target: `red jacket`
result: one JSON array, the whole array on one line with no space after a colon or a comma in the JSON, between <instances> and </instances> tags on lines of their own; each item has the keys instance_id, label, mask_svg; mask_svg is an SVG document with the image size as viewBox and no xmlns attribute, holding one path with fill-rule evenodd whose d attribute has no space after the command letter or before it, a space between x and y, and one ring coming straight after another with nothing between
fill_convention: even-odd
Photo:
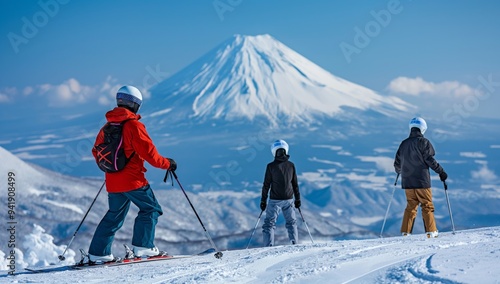
<instances>
[{"instance_id":1,"label":"red jacket","mask_svg":"<svg viewBox=\"0 0 500 284\"><path fill-rule=\"evenodd\" d=\"M160 155L157 150L148 134L144 125L139 120L141 116L132 112L125 108L117 107L106 113L106 118L108 122L121 122L128 119L129 121L124 124L122 132L123 140L123 146L126 156L129 157L135 152L135 153L124 169L115 173L105 173L106 185L107 191L112 193L125 192L133 190L144 186L148 184L144 174L147 170L144 166L144 160L156 168L167 169L171 166L168 159ZM104 142L104 136L102 128L97 136L92 153L96 159L97 153L95 146Z\"/></svg>"}]
</instances>

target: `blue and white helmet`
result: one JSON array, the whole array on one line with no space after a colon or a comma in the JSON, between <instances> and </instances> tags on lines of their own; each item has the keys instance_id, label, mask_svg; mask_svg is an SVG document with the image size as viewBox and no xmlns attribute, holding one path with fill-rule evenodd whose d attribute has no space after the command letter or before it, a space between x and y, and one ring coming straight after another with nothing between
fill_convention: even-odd
<instances>
[{"instance_id":1,"label":"blue and white helmet","mask_svg":"<svg viewBox=\"0 0 500 284\"><path fill-rule=\"evenodd\" d=\"M122 86L117 92L116 98L118 107L119 106L123 106L128 108L132 110L136 113L141 105L142 103L142 95L141 93L136 87L127 85L126 86Z\"/></svg>"},{"instance_id":2,"label":"blue and white helmet","mask_svg":"<svg viewBox=\"0 0 500 284\"><path fill-rule=\"evenodd\" d=\"M274 158L276 155L276 151L281 148L285 150L285 154L288 154L289 148L289 146L286 141L282 140L277 140L273 142L271 146L271 151Z\"/></svg>"},{"instance_id":3,"label":"blue and white helmet","mask_svg":"<svg viewBox=\"0 0 500 284\"><path fill-rule=\"evenodd\" d=\"M426 122L423 118L419 117L415 117L413 118L412 118L409 124L409 128L411 131L411 128L415 127L419 128L422 134L424 134L427 129L427 124Z\"/></svg>"}]
</instances>

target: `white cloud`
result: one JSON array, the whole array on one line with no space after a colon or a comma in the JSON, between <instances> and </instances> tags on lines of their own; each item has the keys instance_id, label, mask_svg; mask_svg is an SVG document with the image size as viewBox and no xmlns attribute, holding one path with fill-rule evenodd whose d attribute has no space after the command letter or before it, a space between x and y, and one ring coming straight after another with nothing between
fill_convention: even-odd
<instances>
[{"instance_id":1,"label":"white cloud","mask_svg":"<svg viewBox=\"0 0 500 284\"><path fill-rule=\"evenodd\" d=\"M424 81L421 77L412 78L404 77L398 77L390 82L388 88L390 92L418 96L425 94L429 95L452 96L457 97L461 97L469 95L473 95L478 90L475 90L466 84L461 83L457 81L445 81L438 83Z\"/></svg>"},{"instance_id":2,"label":"white cloud","mask_svg":"<svg viewBox=\"0 0 500 284\"><path fill-rule=\"evenodd\" d=\"M325 148L329 149L333 151L338 151L342 150L342 146L326 145L312 145L312 147L317 148Z\"/></svg>"},{"instance_id":3,"label":"white cloud","mask_svg":"<svg viewBox=\"0 0 500 284\"><path fill-rule=\"evenodd\" d=\"M387 92L397 96L415 107L414 115L421 116L425 118L432 118L439 121L445 121L449 124L451 123L458 128L457 122L462 125L462 120L471 116L476 117L500 119L500 113L497 109L500 102L500 96L494 95L496 90L495 85L496 81L491 74L486 77L482 76L477 76L477 81L468 84L457 81L449 81L433 82L427 81L420 77L411 78L402 76L393 79L386 87ZM448 136L448 134L440 137Z\"/></svg>"},{"instance_id":4,"label":"white cloud","mask_svg":"<svg viewBox=\"0 0 500 284\"><path fill-rule=\"evenodd\" d=\"M42 150L52 148L62 148L65 146L61 144L52 144L50 145L39 145L23 147L15 149L10 152L15 153L17 153L25 151L29 151Z\"/></svg>"},{"instance_id":5,"label":"white cloud","mask_svg":"<svg viewBox=\"0 0 500 284\"><path fill-rule=\"evenodd\" d=\"M342 146L326 145L312 145L312 147L317 148L324 148L329 149L333 151L337 151L337 154L340 155L346 156L350 156L352 155L351 153L347 151L342 149Z\"/></svg>"},{"instance_id":6,"label":"white cloud","mask_svg":"<svg viewBox=\"0 0 500 284\"><path fill-rule=\"evenodd\" d=\"M25 95L29 95L33 93L34 92L34 88L30 86L28 86L23 89L23 94Z\"/></svg>"},{"instance_id":7,"label":"white cloud","mask_svg":"<svg viewBox=\"0 0 500 284\"><path fill-rule=\"evenodd\" d=\"M112 104L115 102L115 96L117 91L122 85L117 83L117 80L110 76L108 76L103 84L102 83L99 89L99 93L101 94L98 99L99 104L103 105L107 105Z\"/></svg>"},{"instance_id":8,"label":"white cloud","mask_svg":"<svg viewBox=\"0 0 500 284\"><path fill-rule=\"evenodd\" d=\"M10 87L0 90L0 103L6 103L12 101L13 96L16 95L17 91L17 88L13 87Z\"/></svg>"},{"instance_id":9,"label":"white cloud","mask_svg":"<svg viewBox=\"0 0 500 284\"><path fill-rule=\"evenodd\" d=\"M487 156L481 152L460 152L460 156L470 158L484 158Z\"/></svg>"},{"instance_id":10,"label":"white cloud","mask_svg":"<svg viewBox=\"0 0 500 284\"><path fill-rule=\"evenodd\" d=\"M333 183L334 179L326 174L325 173L317 172L304 172L299 175L298 174L298 179L302 181L308 182L315 185L316 187L320 188L324 188L329 186Z\"/></svg>"},{"instance_id":11,"label":"white cloud","mask_svg":"<svg viewBox=\"0 0 500 284\"><path fill-rule=\"evenodd\" d=\"M113 101L113 100L105 96L100 96L98 99L98 104L103 105L108 105L112 103Z\"/></svg>"},{"instance_id":12,"label":"white cloud","mask_svg":"<svg viewBox=\"0 0 500 284\"><path fill-rule=\"evenodd\" d=\"M7 94L5 95L9 95L11 96L17 94L18 91L16 87L8 87L3 89L3 93Z\"/></svg>"},{"instance_id":13,"label":"white cloud","mask_svg":"<svg viewBox=\"0 0 500 284\"><path fill-rule=\"evenodd\" d=\"M343 151L340 151L336 154L343 156L351 156L352 154L348 151L347 151L341 150Z\"/></svg>"},{"instance_id":14,"label":"white cloud","mask_svg":"<svg viewBox=\"0 0 500 284\"><path fill-rule=\"evenodd\" d=\"M484 182L488 182L495 181L497 178L496 174L491 170L488 167L487 162L483 161L476 161L476 163L481 164L480 168L476 171L471 171L471 175L474 179L478 179Z\"/></svg>"},{"instance_id":15,"label":"white cloud","mask_svg":"<svg viewBox=\"0 0 500 284\"><path fill-rule=\"evenodd\" d=\"M95 86L91 86L81 85L75 78L71 78L66 81L58 85L44 84L36 88L34 92L47 97L50 106L56 106L56 107L72 105L89 102L98 95L97 89Z\"/></svg>"},{"instance_id":16,"label":"white cloud","mask_svg":"<svg viewBox=\"0 0 500 284\"><path fill-rule=\"evenodd\" d=\"M49 155L41 154L43 155L32 154L28 152L22 152L16 154L17 157L23 160L27 160L42 159L51 159L60 157L63 155Z\"/></svg>"},{"instance_id":17,"label":"white cloud","mask_svg":"<svg viewBox=\"0 0 500 284\"><path fill-rule=\"evenodd\" d=\"M344 178L349 180L352 182L361 182L360 186L364 188L376 189L385 190L386 188L387 182L388 182L386 177L382 176L377 176L373 173L367 174L369 175L364 175L358 174L354 172L349 172L351 173L340 173L335 176L340 179L344 179Z\"/></svg>"},{"instance_id":18,"label":"white cloud","mask_svg":"<svg viewBox=\"0 0 500 284\"><path fill-rule=\"evenodd\" d=\"M85 85L81 83L75 78L71 78L59 84L53 84L47 83L34 86L27 86L20 90L11 87L2 89L0 91L0 103L11 101L15 100L15 95L32 96L39 96L44 98L48 106L55 107L60 107L73 106L86 103L95 103L108 106L115 103L114 102L116 92L122 85L117 84L117 80L109 76L102 83L95 85Z\"/></svg>"},{"instance_id":19,"label":"white cloud","mask_svg":"<svg viewBox=\"0 0 500 284\"><path fill-rule=\"evenodd\" d=\"M313 158L308 158L309 161L312 161L326 164L333 165L340 167L344 167L342 163L333 161L326 160L322 160L315 157L311 157Z\"/></svg>"},{"instance_id":20,"label":"white cloud","mask_svg":"<svg viewBox=\"0 0 500 284\"><path fill-rule=\"evenodd\" d=\"M0 103L7 102L9 101L9 97L7 95L0 93Z\"/></svg>"},{"instance_id":21,"label":"white cloud","mask_svg":"<svg viewBox=\"0 0 500 284\"><path fill-rule=\"evenodd\" d=\"M375 147L374 152L379 153L394 153L395 151L394 149L382 148L376 148Z\"/></svg>"},{"instance_id":22,"label":"white cloud","mask_svg":"<svg viewBox=\"0 0 500 284\"><path fill-rule=\"evenodd\" d=\"M356 158L357 158L364 162L374 162L377 168L378 169L388 173L394 172L394 165L393 167L394 162L394 158L379 156L356 156Z\"/></svg>"}]
</instances>

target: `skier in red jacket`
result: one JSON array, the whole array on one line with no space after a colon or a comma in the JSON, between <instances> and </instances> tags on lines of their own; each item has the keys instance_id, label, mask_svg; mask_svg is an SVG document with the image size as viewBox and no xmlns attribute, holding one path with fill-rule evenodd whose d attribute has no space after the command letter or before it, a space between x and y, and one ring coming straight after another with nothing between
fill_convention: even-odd
<instances>
[{"instance_id":1,"label":"skier in red jacket","mask_svg":"<svg viewBox=\"0 0 500 284\"><path fill-rule=\"evenodd\" d=\"M142 94L138 89L132 86L122 86L116 94L117 107L105 114L108 122L120 123L127 120L122 129L123 147L125 154L130 160L122 170L112 173L105 173L106 187L108 194L109 209L97 227L89 248L89 262L102 262L111 261L115 259L111 252L111 248L115 233L120 229L128 212L131 202L135 204L139 209L138 215L135 220L132 241L133 251L136 256L157 256L160 252L154 244L155 228L159 216L163 214L161 207L155 197L145 177L146 168L144 166L144 160L156 168L175 171L177 166L174 160L161 156L158 152L147 132L143 123L139 122L141 116L137 114L142 102ZM96 138L94 146L104 142L104 134L102 128ZM91 152L97 159L97 151L94 147Z\"/></svg>"}]
</instances>

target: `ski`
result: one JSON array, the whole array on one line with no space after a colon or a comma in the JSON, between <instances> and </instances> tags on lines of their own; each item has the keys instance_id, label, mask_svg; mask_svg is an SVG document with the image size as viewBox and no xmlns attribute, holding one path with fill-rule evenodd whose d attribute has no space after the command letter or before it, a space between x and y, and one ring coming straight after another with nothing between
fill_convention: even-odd
<instances>
[{"instance_id":1,"label":"ski","mask_svg":"<svg viewBox=\"0 0 500 284\"><path fill-rule=\"evenodd\" d=\"M63 266L49 266L38 268L25 268L23 269L29 272L36 273L59 272L66 271L68 270L71 270L74 265L65 265Z\"/></svg>"},{"instance_id":2,"label":"ski","mask_svg":"<svg viewBox=\"0 0 500 284\"><path fill-rule=\"evenodd\" d=\"M82 263L84 264L79 263L70 265L56 266L52 266L36 268L25 268L25 270L34 273L38 273L59 272L71 270L82 270L94 268L110 267L135 264L147 262L187 258L206 255L215 252L215 249L211 248L204 251L200 253L191 255L161 255L144 258L138 257L119 259L120 260L96 264Z\"/></svg>"},{"instance_id":3,"label":"ski","mask_svg":"<svg viewBox=\"0 0 500 284\"><path fill-rule=\"evenodd\" d=\"M170 255L162 255L160 256L156 256L145 258L122 259L117 261L107 262L100 264L93 264L89 265L88 263L86 264L81 265L77 264L72 266L72 269L76 269L77 270L94 268L105 267L111 267L118 266L127 265L146 262L158 261L165 260L169 260L183 258L188 258L194 256L192 255L180 255L176 256Z\"/></svg>"},{"instance_id":4,"label":"ski","mask_svg":"<svg viewBox=\"0 0 500 284\"><path fill-rule=\"evenodd\" d=\"M161 256L146 258L122 259L119 260L96 264L87 264L89 263L81 264L76 264L61 266L52 267L32 268L25 268L25 270L36 273L57 272L72 270L80 270L94 268L110 267L124 265L128 265L138 263L154 261L174 259L191 257L190 255L174 256L168 255L166 256Z\"/></svg>"}]
</instances>

